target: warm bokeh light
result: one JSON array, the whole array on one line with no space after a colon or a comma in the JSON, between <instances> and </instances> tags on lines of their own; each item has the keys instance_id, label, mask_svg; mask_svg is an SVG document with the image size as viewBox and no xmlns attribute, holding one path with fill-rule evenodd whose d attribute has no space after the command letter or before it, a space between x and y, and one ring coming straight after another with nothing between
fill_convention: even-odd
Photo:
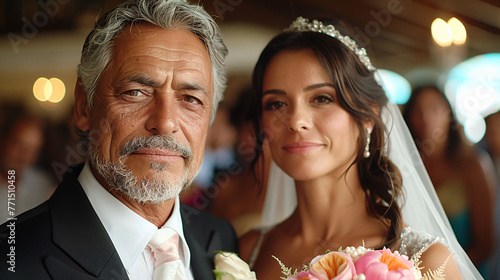
<instances>
[{"instance_id":1,"label":"warm bokeh light","mask_svg":"<svg viewBox=\"0 0 500 280\"><path fill-rule=\"evenodd\" d=\"M56 78L51 78L49 81L52 86L51 96L47 100L53 103L57 103L61 101L64 98L65 94L65 86L63 82L60 79Z\"/></svg>"},{"instance_id":2,"label":"warm bokeh light","mask_svg":"<svg viewBox=\"0 0 500 280\"><path fill-rule=\"evenodd\" d=\"M464 25L457 18L453 17L447 22L440 18L436 18L433 22L431 26L432 37L437 44L442 47L448 47L453 44L457 45L461 45L465 44L467 37L467 33Z\"/></svg>"},{"instance_id":3,"label":"warm bokeh light","mask_svg":"<svg viewBox=\"0 0 500 280\"><path fill-rule=\"evenodd\" d=\"M450 27L443 19L439 18L438 18L433 21L433 22L431 26L432 37L437 44L442 47L447 47L451 45L453 41L453 36L452 31Z\"/></svg>"},{"instance_id":4,"label":"warm bokeh light","mask_svg":"<svg viewBox=\"0 0 500 280\"><path fill-rule=\"evenodd\" d=\"M45 95L45 88L48 83L48 79L47 79L43 77L39 77L35 82L33 86L33 93L35 98L40 101L45 101L48 99Z\"/></svg>"},{"instance_id":5,"label":"warm bokeh light","mask_svg":"<svg viewBox=\"0 0 500 280\"><path fill-rule=\"evenodd\" d=\"M39 77L35 82L33 86L33 93L36 99L43 102L45 101L49 101L53 103L58 103L64 98L65 94L65 85L60 79L56 78L47 79L43 77Z\"/></svg>"},{"instance_id":6,"label":"warm bokeh light","mask_svg":"<svg viewBox=\"0 0 500 280\"><path fill-rule=\"evenodd\" d=\"M465 43L466 41L467 35L465 27L457 18L453 17L448 22L449 27L451 28L453 39L453 43L456 45L461 45Z\"/></svg>"},{"instance_id":7,"label":"warm bokeh light","mask_svg":"<svg viewBox=\"0 0 500 280\"><path fill-rule=\"evenodd\" d=\"M53 88L50 80L48 80L45 84L44 89L43 87L43 92L44 100L42 101L46 101L51 97Z\"/></svg>"}]
</instances>

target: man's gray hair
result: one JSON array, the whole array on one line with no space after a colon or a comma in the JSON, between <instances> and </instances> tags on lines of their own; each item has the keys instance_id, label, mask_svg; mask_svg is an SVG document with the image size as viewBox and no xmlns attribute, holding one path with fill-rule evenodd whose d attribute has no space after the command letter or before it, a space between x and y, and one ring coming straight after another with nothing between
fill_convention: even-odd
<instances>
[{"instance_id":1,"label":"man's gray hair","mask_svg":"<svg viewBox=\"0 0 500 280\"><path fill-rule=\"evenodd\" d=\"M219 103L222 99L226 84L226 77L224 60L228 50L222 40L222 34L216 23L201 6L190 4L184 0L131 0L118 6L101 17L96 23L93 29L87 37L82 52L81 60L77 71L87 95L88 108L93 109L93 98L101 75L112 58L112 49L114 40L127 25L143 22L147 22L159 27L171 30L177 28L185 29L192 32L204 43L210 57L212 69L213 91L211 114L211 121L213 121Z\"/></svg>"}]
</instances>

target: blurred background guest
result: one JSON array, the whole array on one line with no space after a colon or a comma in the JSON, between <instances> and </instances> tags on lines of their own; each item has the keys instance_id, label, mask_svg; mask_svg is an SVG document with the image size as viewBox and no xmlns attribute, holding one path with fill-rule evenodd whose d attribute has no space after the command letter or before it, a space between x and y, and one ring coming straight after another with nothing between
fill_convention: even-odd
<instances>
[{"instance_id":1,"label":"blurred background guest","mask_svg":"<svg viewBox=\"0 0 500 280\"><path fill-rule=\"evenodd\" d=\"M52 178L42 169L36 166L41 151L44 145L44 123L37 117L24 113L16 108L10 110L4 109L1 127L0 148L0 195L3 207L0 208L0 222L2 223L12 216L8 211L7 198L9 185L15 185L15 200L10 201L16 204L8 206L13 207L13 212L16 216L36 206L50 197L56 185ZM8 171L12 169L15 173L13 182L9 183Z\"/></svg>"},{"instance_id":2,"label":"blurred background guest","mask_svg":"<svg viewBox=\"0 0 500 280\"><path fill-rule=\"evenodd\" d=\"M497 182L497 187L495 205L495 229L496 243L497 245L495 253L490 266L492 271L492 279L496 280L500 280L500 253L499 249L498 244L500 244L500 193L497 188L500 187L500 111L499 111L490 115L485 119L487 127L485 137L488 152L493 160L495 166Z\"/></svg>"},{"instance_id":3,"label":"blurred background guest","mask_svg":"<svg viewBox=\"0 0 500 280\"><path fill-rule=\"evenodd\" d=\"M488 156L467 143L462 136L461 128L455 118L451 107L445 95L436 86L425 86L414 90L404 110L404 117L415 140L423 161L457 238L471 259L486 279L490 279L488 273L486 262L494 250L495 241L493 224L495 181L491 161Z\"/></svg>"},{"instance_id":4,"label":"blurred background guest","mask_svg":"<svg viewBox=\"0 0 500 280\"><path fill-rule=\"evenodd\" d=\"M488 151L494 162L496 169L497 179L500 175L500 111L497 112L492 114L485 118L487 129L485 135L487 146Z\"/></svg>"},{"instance_id":5,"label":"blurred background guest","mask_svg":"<svg viewBox=\"0 0 500 280\"><path fill-rule=\"evenodd\" d=\"M232 126L237 130L237 139L234 149L236 157L235 165L225 175L228 177L223 180L216 180L213 186L214 192L218 194L212 199L211 208L211 212L216 215L228 220L233 226L238 236L242 235L252 228L259 225L266 192L265 192L270 161L270 157L261 158L256 165L255 172L252 172L251 163L256 155L254 152L256 140L256 136L252 121L252 110L256 107L252 88L248 87L240 92L234 106L230 109L230 118ZM222 174L218 174L218 178L223 178Z\"/></svg>"}]
</instances>

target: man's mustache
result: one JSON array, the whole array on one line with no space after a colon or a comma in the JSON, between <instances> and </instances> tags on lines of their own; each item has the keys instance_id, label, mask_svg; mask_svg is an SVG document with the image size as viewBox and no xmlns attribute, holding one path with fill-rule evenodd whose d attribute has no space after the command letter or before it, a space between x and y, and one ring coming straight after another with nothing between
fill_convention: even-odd
<instances>
[{"instance_id":1,"label":"man's mustache","mask_svg":"<svg viewBox=\"0 0 500 280\"><path fill-rule=\"evenodd\" d=\"M151 136L135 137L127 141L123 147L121 151L120 156L124 157L129 155L141 149L146 148L152 148L165 149L181 153L181 156L188 159L190 161L193 156L190 148L182 144L178 143L172 135L154 135L156 136Z\"/></svg>"}]
</instances>

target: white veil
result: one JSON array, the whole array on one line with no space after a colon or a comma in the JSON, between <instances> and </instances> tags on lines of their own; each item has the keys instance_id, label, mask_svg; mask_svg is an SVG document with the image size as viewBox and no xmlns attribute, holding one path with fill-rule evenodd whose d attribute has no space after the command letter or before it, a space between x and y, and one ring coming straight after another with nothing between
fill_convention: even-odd
<instances>
[{"instance_id":1,"label":"white veil","mask_svg":"<svg viewBox=\"0 0 500 280\"><path fill-rule=\"evenodd\" d=\"M458 242L454 234L428 175L412 137L397 105L390 100L388 106L382 110L382 118L389 134L386 150L389 154L389 158L399 169L402 175L405 198L400 198L403 212L403 221L417 231L424 231L434 236L442 238L444 243L450 250L464 280L483 279ZM296 208L297 202L294 180L272 162L270 168L265 201L261 221L261 227L267 227L272 226L281 222L290 216ZM379 74L375 74L381 84Z\"/></svg>"}]
</instances>

